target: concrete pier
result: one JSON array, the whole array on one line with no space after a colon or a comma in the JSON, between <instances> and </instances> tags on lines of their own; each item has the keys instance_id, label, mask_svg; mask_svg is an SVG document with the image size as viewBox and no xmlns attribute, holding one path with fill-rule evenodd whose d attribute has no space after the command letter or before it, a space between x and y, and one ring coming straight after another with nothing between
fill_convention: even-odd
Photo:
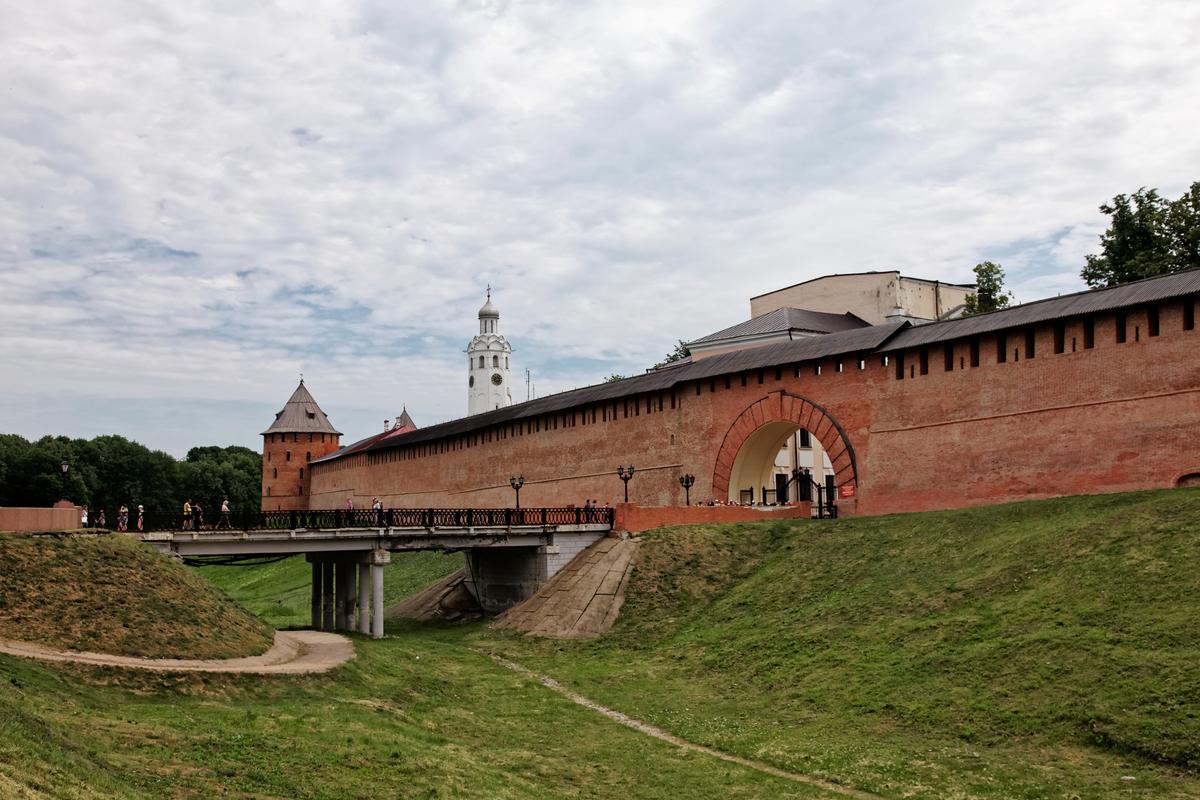
<instances>
[{"instance_id":1,"label":"concrete pier","mask_svg":"<svg viewBox=\"0 0 1200 800\"><path fill-rule=\"evenodd\" d=\"M311 571L311 621L310 625L313 630L321 630L322 618L322 596L321 592L322 580L322 561L309 556Z\"/></svg>"},{"instance_id":2,"label":"concrete pier","mask_svg":"<svg viewBox=\"0 0 1200 800\"><path fill-rule=\"evenodd\" d=\"M372 588L369 563L360 563L357 565L358 571L358 604L356 621L358 632L368 636L371 632Z\"/></svg>"},{"instance_id":3,"label":"concrete pier","mask_svg":"<svg viewBox=\"0 0 1200 800\"><path fill-rule=\"evenodd\" d=\"M372 623L371 634L373 638L379 639L384 636L384 595L383 576L384 566L390 562L391 558L390 552L386 550L375 550L372 554L372 559L370 567L373 599L372 606Z\"/></svg>"},{"instance_id":4,"label":"concrete pier","mask_svg":"<svg viewBox=\"0 0 1200 800\"><path fill-rule=\"evenodd\" d=\"M333 631L335 618L334 599L334 574L333 563L328 560L322 560L322 621L321 630L328 631Z\"/></svg>"}]
</instances>

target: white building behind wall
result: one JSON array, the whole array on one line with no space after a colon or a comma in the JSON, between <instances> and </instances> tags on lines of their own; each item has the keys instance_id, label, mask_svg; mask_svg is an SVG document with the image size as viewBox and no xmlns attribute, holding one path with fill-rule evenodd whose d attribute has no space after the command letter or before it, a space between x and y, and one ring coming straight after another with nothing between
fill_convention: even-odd
<instances>
[{"instance_id":1,"label":"white building behind wall","mask_svg":"<svg viewBox=\"0 0 1200 800\"><path fill-rule=\"evenodd\" d=\"M727 352L898 321L920 324L962 316L967 296L973 293L976 286L903 276L897 271L873 271L820 277L750 298L751 319L687 343L694 361ZM747 488L752 490L755 503L774 495L776 475L792 476L794 468L809 469L812 480L821 485L833 474L830 460L820 444L808 431L800 430L790 434L776 451L777 438L767 443L758 441L756 453L747 452L745 458L756 463L736 463L731 477L728 501L744 501ZM796 500L797 484L789 484L788 500ZM774 450L774 462L769 464L771 454Z\"/></svg>"}]
</instances>

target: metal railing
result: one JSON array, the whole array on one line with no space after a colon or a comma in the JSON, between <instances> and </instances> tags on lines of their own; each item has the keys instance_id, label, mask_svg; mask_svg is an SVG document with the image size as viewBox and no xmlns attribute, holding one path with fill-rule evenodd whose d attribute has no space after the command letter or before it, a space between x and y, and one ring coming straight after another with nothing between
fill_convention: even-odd
<instances>
[{"instance_id":1,"label":"metal railing","mask_svg":"<svg viewBox=\"0 0 1200 800\"><path fill-rule=\"evenodd\" d=\"M221 512L211 513L206 510L190 514L148 511L143 514L141 529L137 525L136 515L130 522L129 529L134 532L252 530L334 530L350 528L457 528L538 526L597 524L613 526L614 510L610 508L561 507L557 508L418 508L309 510Z\"/></svg>"}]
</instances>

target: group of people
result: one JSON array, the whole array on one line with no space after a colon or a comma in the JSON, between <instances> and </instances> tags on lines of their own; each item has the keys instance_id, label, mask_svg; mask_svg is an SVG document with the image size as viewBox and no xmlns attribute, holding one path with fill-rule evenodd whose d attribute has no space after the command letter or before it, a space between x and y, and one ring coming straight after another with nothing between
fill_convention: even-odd
<instances>
[{"instance_id":1,"label":"group of people","mask_svg":"<svg viewBox=\"0 0 1200 800\"><path fill-rule=\"evenodd\" d=\"M607 512L611 509L610 503L606 501L602 507L596 499L587 499L583 507L585 521L593 521L598 516L594 512L602 508Z\"/></svg>"},{"instance_id":2,"label":"group of people","mask_svg":"<svg viewBox=\"0 0 1200 800\"><path fill-rule=\"evenodd\" d=\"M183 514L182 529L197 531L204 529L204 508L200 502L193 503L190 498L183 503ZM232 529L230 517L231 510L229 502L226 497L222 502L220 508L220 516L213 530Z\"/></svg>"},{"instance_id":3,"label":"group of people","mask_svg":"<svg viewBox=\"0 0 1200 800\"><path fill-rule=\"evenodd\" d=\"M93 519L89 519L89 509L85 506L80 509L81 527L107 528L106 511L104 507L98 508ZM126 504L122 503L117 512L117 531L124 532L129 531L130 509ZM144 506L138 504L137 509L136 530L140 531L144 530L145 520L145 513Z\"/></svg>"}]
</instances>

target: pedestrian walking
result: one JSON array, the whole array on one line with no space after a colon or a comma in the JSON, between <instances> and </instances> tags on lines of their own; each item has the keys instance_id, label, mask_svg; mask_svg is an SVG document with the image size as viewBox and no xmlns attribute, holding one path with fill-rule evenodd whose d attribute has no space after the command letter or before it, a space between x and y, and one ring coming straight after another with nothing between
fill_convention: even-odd
<instances>
[{"instance_id":1,"label":"pedestrian walking","mask_svg":"<svg viewBox=\"0 0 1200 800\"><path fill-rule=\"evenodd\" d=\"M347 498L345 508L348 512L353 510L353 502L352 498Z\"/></svg>"},{"instance_id":2,"label":"pedestrian walking","mask_svg":"<svg viewBox=\"0 0 1200 800\"><path fill-rule=\"evenodd\" d=\"M378 497L374 497L372 503L372 508L375 512L376 516L377 526L381 528L384 527L383 503Z\"/></svg>"},{"instance_id":3,"label":"pedestrian walking","mask_svg":"<svg viewBox=\"0 0 1200 800\"><path fill-rule=\"evenodd\" d=\"M199 531L203 529L204 518L203 517L203 508L201 502L196 502L193 507L193 528L195 531Z\"/></svg>"},{"instance_id":4,"label":"pedestrian walking","mask_svg":"<svg viewBox=\"0 0 1200 800\"><path fill-rule=\"evenodd\" d=\"M186 530L192 527L193 513L193 509L190 498L183 504L183 521L182 528Z\"/></svg>"},{"instance_id":5,"label":"pedestrian walking","mask_svg":"<svg viewBox=\"0 0 1200 800\"><path fill-rule=\"evenodd\" d=\"M119 508L117 522L117 530L120 532L127 532L128 528L129 510L126 504L122 503Z\"/></svg>"},{"instance_id":6,"label":"pedestrian walking","mask_svg":"<svg viewBox=\"0 0 1200 800\"><path fill-rule=\"evenodd\" d=\"M220 517L217 525L217 529L231 529L232 527L230 520L230 508L228 498L222 500L220 511Z\"/></svg>"},{"instance_id":7,"label":"pedestrian walking","mask_svg":"<svg viewBox=\"0 0 1200 800\"><path fill-rule=\"evenodd\" d=\"M137 510L138 510L137 521L137 531L144 531L144 507L139 504Z\"/></svg>"},{"instance_id":8,"label":"pedestrian walking","mask_svg":"<svg viewBox=\"0 0 1200 800\"><path fill-rule=\"evenodd\" d=\"M96 527L103 529L106 525L105 510L102 508L98 510L96 522Z\"/></svg>"},{"instance_id":9,"label":"pedestrian walking","mask_svg":"<svg viewBox=\"0 0 1200 800\"><path fill-rule=\"evenodd\" d=\"M81 528L88 528L88 508L84 506L81 510Z\"/></svg>"}]
</instances>

